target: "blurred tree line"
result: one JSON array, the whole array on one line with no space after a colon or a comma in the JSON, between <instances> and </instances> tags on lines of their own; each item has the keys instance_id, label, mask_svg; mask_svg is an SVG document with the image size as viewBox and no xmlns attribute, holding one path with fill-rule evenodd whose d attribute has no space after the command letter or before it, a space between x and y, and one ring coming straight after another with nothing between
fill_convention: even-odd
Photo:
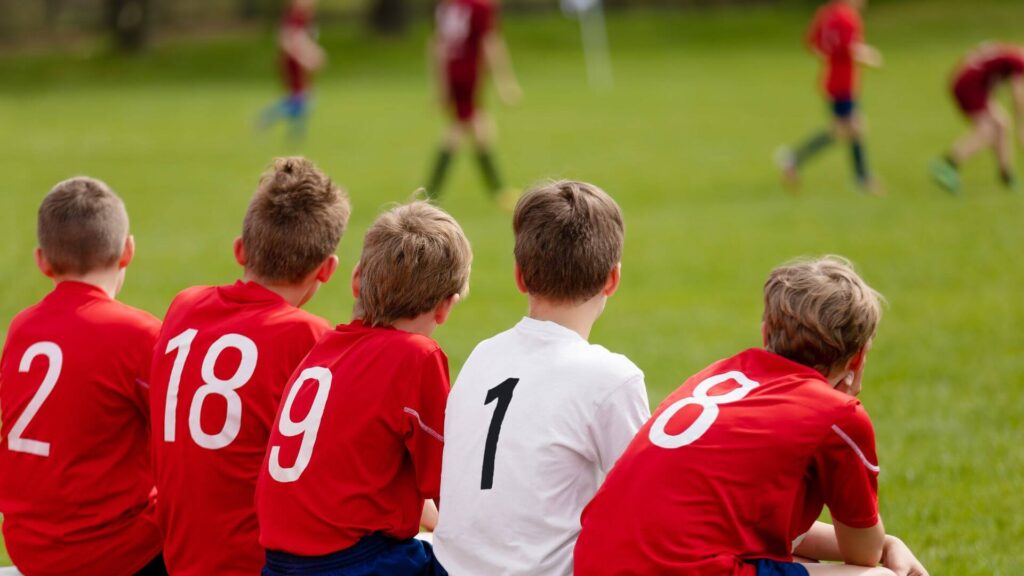
<instances>
[{"instance_id":1,"label":"blurred tree line","mask_svg":"<svg viewBox=\"0 0 1024 576\"><path fill-rule=\"evenodd\" d=\"M209 31L240 25L274 26L289 0L0 0L0 42L11 44L33 42L46 44L101 35L108 35L119 50L132 51L144 48L155 34L180 32ZM363 19L373 31L384 34L402 33L411 21L429 15L438 0L318 0L319 20L326 22L348 19ZM642 5L655 5L663 7L695 7L734 4L775 3L785 0L604 0L605 5L614 8ZM501 0L504 11L558 9L559 0ZM801 0L806 3L819 0Z\"/></svg>"}]
</instances>

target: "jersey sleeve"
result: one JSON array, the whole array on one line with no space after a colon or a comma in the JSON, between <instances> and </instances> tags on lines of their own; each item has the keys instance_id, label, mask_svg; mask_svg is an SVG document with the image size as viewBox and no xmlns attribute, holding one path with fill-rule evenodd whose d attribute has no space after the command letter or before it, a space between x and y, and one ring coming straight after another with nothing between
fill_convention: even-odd
<instances>
[{"instance_id":1,"label":"jersey sleeve","mask_svg":"<svg viewBox=\"0 0 1024 576\"><path fill-rule=\"evenodd\" d=\"M419 379L416 386L407 395L401 407L403 422L404 442L415 469L417 484L422 496L427 499L439 499L443 443L443 429L446 403L450 387L447 359L439 348L423 360Z\"/></svg>"},{"instance_id":2,"label":"jersey sleeve","mask_svg":"<svg viewBox=\"0 0 1024 576\"><path fill-rule=\"evenodd\" d=\"M498 8L495 4L491 3L486 5L481 4L474 10L472 24L475 35L481 38L485 37L492 32L496 30L498 22Z\"/></svg>"},{"instance_id":3,"label":"jersey sleeve","mask_svg":"<svg viewBox=\"0 0 1024 576\"><path fill-rule=\"evenodd\" d=\"M860 403L856 402L832 425L816 455L821 494L832 515L833 519L853 528L869 528L875 525L879 520L878 499L878 475L880 471L876 451L874 430L868 414Z\"/></svg>"},{"instance_id":4,"label":"jersey sleeve","mask_svg":"<svg viewBox=\"0 0 1024 576\"><path fill-rule=\"evenodd\" d=\"M599 466L603 474L607 474L642 426L651 416L643 374L638 374L613 390L598 404L594 419L590 422L591 434L594 441Z\"/></svg>"}]
</instances>

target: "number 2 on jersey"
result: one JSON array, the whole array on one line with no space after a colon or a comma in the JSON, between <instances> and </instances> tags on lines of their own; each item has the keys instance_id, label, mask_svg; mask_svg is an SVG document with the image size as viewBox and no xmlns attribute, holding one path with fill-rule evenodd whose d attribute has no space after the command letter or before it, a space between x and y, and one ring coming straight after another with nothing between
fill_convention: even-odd
<instances>
[{"instance_id":1,"label":"number 2 on jersey","mask_svg":"<svg viewBox=\"0 0 1024 576\"><path fill-rule=\"evenodd\" d=\"M15 422L8 438L8 448L12 451L20 452L48 458L50 451L50 443L21 437L25 430L55 387L62 368L63 356L61 349L54 342L37 342L28 348L23 356L19 365L19 372L24 373L29 372L33 360L39 356L45 356L50 363L42 383L20 416Z\"/></svg>"},{"instance_id":2,"label":"number 2 on jersey","mask_svg":"<svg viewBox=\"0 0 1024 576\"><path fill-rule=\"evenodd\" d=\"M488 405L497 399L497 404L493 413L486 439L481 480L481 490L487 490L492 489L497 445L502 425L516 386L519 382L519 378L509 378L487 392L484 405Z\"/></svg>"}]
</instances>

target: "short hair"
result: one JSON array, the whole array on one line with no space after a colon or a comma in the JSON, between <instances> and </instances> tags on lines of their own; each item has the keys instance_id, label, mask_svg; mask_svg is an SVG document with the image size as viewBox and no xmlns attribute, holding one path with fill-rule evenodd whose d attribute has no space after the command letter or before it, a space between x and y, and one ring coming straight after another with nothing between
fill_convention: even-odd
<instances>
[{"instance_id":1,"label":"short hair","mask_svg":"<svg viewBox=\"0 0 1024 576\"><path fill-rule=\"evenodd\" d=\"M389 326L399 319L416 317L435 308L445 299L457 294L464 297L467 292L472 258L471 247L460 226L452 216L427 202L417 201L392 208L380 215L366 233L359 263L359 291L352 315L369 326Z\"/></svg>"},{"instance_id":2,"label":"short hair","mask_svg":"<svg viewBox=\"0 0 1024 576\"><path fill-rule=\"evenodd\" d=\"M123 254L129 227L128 215L123 201L102 181L88 177L76 177L58 183L46 196L39 207L37 223L37 237L42 253L56 274L84 274L94 270L115 265Z\"/></svg>"},{"instance_id":3,"label":"short hair","mask_svg":"<svg viewBox=\"0 0 1024 576\"><path fill-rule=\"evenodd\" d=\"M600 292L612 271L621 261L624 242L624 226L622 212L614 200L598 186L584 182L562 180L540 185L527 192L517 203L513 216L513 229L515 237L514 255L528 293L559 302L576 302L589 299Z\"/></svg>"},{"instance_id":4,"label":"short hair","mask_svg":"<svg viewBox=\"0 0 1024 576\"><path fill-rule=\"evenodd\" d=\"M843 257L829 255L820 258L796 260L773 270L764 286L765 307L763 319L768 350L801 364L827 373L847 361L866 346L875 334L881 317L882 296L857 275L851 262Z\"/></svg>"},{"instance_id":5,"label":"short hair","mask_svg":"<svg viewBox=\"0 0 1024 576\"><path fill-rule=\"evenodd\" d=\"M271 167L263 173L248 208L243 222L242 241L246 253L247 267L260 279L271 282L295 283L301 281L335 252L348 223L351 210L347 194L309 160L301 157L284 157L275 159Z\"/></svg>"}]
</instances>

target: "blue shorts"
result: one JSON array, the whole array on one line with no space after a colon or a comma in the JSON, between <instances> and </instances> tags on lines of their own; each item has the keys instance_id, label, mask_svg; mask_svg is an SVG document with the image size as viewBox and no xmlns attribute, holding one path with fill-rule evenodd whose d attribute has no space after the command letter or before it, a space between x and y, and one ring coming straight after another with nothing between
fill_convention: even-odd
<instances>
[{"instance_id":1,"label":"blue shorts","mask_svg":"<svg viewBox=\"0 0 1024 576\"><path fill-rule=\"evenodd\" d=\"M322 556L308 557L266 550L266 563L262 571L262 576L449 576L434 557L431 544L417 539L398 540L379 534L370 534L348 549Z\"/></svg>"},{"instance_id":2,"label":"blue shorts","mask_svg":"<svg viewBox=\"0 0 1024 576\"><path fill-rule=\"evenodd\" d=\"M831 109L834 116L839 119L849 119L853 114L856 108L856 100L851 98L849 99L836 99L831 101Z\"/></svg>"},{"instance_id":3,"label":"blue shorts","mask_svg":"<svg viewBox=\"0 0 1024 576\"><path fill-rule=\"evenodd\" d=\"M809 576L809 572L804 566L798 563L786 562L782 562L771 560L762 559L747 561L752 564L757 568L757 576Z\"/></svg>"}]
</instances>

